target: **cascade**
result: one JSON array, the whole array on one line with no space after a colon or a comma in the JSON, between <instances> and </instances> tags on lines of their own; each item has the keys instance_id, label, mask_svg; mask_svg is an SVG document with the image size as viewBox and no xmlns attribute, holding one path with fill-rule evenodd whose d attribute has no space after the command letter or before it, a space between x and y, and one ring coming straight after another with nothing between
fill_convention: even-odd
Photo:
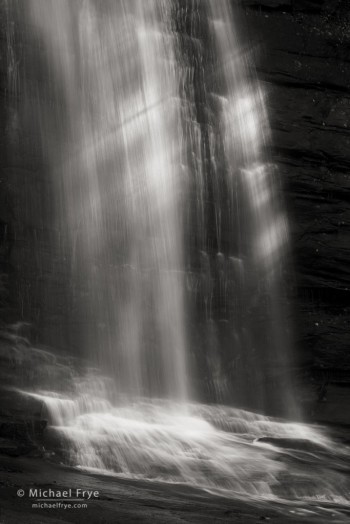
<instances>
[{"instance_id":1,"label":"cascade","mask_svg":"<svg viewBox=\"0 0 350 524\"><path fill-rule=\"evenodd\" d=\"M31 17L46 49L50 73L57 84L52 101L61 107L57 124L61 131L58 142L49 144L47 127L43 126L43 141L55 186L58 226L71 266L71 300L83 326L79 334L79 346L102 369L115 377L115 386L121 394L185 400L204 396L211 401L231 402L260 410L271 409L276 400L284 399L282 412L287 413L292 403L288 381L288 336L283 311L281 281L288 229L277 191L274 168L264 158L263 147L268 135L264 96L256 80L249 77L247 52L242 51L228 2L121 1L116 3L33 1L29 4ZM192 387L201 368L207 378L204 387ZM193 333L201 331L194 358L190 359ZM202 327L195 326L199 317Z\"/></svg>"},{"instance_id":2,"label":"cascade","mask_svg":"<svg viewBox=\"0 0 350 524\"><path fill-rule=\"evenodd\" d=\"M251 49L244 44L229 0L27 0L24 11L31 21L29 31L40 55L32 59L41 63L28 72L25 90L36 92L35 121L39 130L42 153L54 191L53 216L56 243L69 270L67 289L71 336L88 365L82 372L67 364L70 374L64 381L54 378L20 392L42 401L50 421L49 436L65 462L79 468L132 478L187 484L229 496L264 498L346 500L348 487L344 475L329 471L315 455L308 457L318 475L301 466L306 441L317 451L331 455L335 466L347 455L344 449L335 450L332 441L311 426L278 418L299 416L290 381L291 342L284 280L288 255L288 230L277 172L264 151L270 139L264 92L254 73ZM295 440L301 448L292 455L280 449L277 461L273 442Z\"/></svg>"}]
</instances>

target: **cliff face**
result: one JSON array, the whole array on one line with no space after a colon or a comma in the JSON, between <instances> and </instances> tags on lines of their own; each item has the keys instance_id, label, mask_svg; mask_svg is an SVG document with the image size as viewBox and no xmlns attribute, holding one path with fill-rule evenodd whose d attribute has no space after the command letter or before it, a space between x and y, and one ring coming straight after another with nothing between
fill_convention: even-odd
<instances>
[{"instance_id":1,"label":"cliff face","mask_svg":"<svg viewBox=\"0 0 350 524\"><path fill-rule=\"evenodd\" d=\"M345 0L320 1L306 0L244 0L242 18L255 49L254 56L259 78L265 86L272 130L272 143L269 153L279 170L290 218L291 256L295 271L289 287L294 290L291 300L296 331L296 350L311 399L328 401L319 404L313 416L320 419L333 420L334 405L341 406L349 390L343 387L350 384L349 320L350 266L350 243L348 239L350 220L349 194L350 182L350 10ZM10 276L9 286L13 309L12 317L32 321L38 328L37 340L58 347L71 347L74 343L61 327L71 321L71 305L68 298L69 272L63 248L59 250L59 235L53 219L52 190L33 125L30 136L26 133L35 102L29 100L19 109L17 64L13 54L14 49L21 64L26 61L26 46L33 45L24 34L18 35L7 24L7 2L0 2L2 35L1 88L1 148L8 153L3 156L1 178L2 185L0 219L1 260L3 272ZM21 129L19 122L19 111L23 114L27 125ZM336 420L347 421L341 413ZM8 67L12 73L9 80L7 74Z\"/></svg>"},{"instance_id":2,"label":"cliff face","mask_svg":"<svg viewBox=\"0 0 350 524\"><path fill-rule=\"evenodd\" d=\"M349 320L350 266L350 245L349 236L350 214L349 200L350 196L350 70L349 66L350 46L350 12L348 2L342 1L248 1L244 3L247 23L255 43L262 43L257 60L259 75L266 88L273 135L271 154L279 168L290 218L292 254L295 270L296 295L294 300L297 334L297 352L318 389L318 399L332 402L347 395L347 390L335 386L350 384ZM326 407L318 408L320 418L332 418Z\"/></svg>"}]
</instances>

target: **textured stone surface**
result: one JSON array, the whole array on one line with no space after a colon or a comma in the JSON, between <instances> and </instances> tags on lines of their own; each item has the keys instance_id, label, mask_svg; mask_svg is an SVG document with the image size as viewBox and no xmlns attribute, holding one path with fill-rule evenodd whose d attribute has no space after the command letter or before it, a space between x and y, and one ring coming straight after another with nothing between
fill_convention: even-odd
<instances>
[{"instance_id":1,"label":"textured stone surface","mask_svg":"<svg viewBox=\"0 0 350 524\"><path fill-rule=\"evenodd\" d=\"M211 524L215 523L236 524L255 524L265 522L277 523L324 524L331 522L346 522L348 518L348 509L336 507L336 521L328 509L323 511L314 506L311 511L301 505L289 506L269 501L265 503L261 501L248 502L216 496L207 492L201 492L186 486L125 480L114 477L93 475L35 459L24 457L18 457L15 462L7 457L0 457L0 487L2 516L6 524L17 524L22 521L28 524L80 524L83 518L90 524L111 524L117 522L123 524L175 524L182 523ZM32 487L44 490L64 491L70 489L75 493L77 488L99 492L98 498L91 499L87 504L87 509L75 508L64 510L60 508L34 507L33 500L27 494ZM16 493L19 488L25 491L23 498L19 498Z\"/></svg>"},{"instance_id":2,"label":"textured stone surface","mask_svg":"<svg viewBox=\"0 0 350 524\"><path fill-rule=\"evenodd\" d=\"M290 217L292 255L295 266L294 287L296 292L293 302L297 335L297 348L300 359L310 373L320 400L329 385L340 382L343 386L350 382L349 322L350 258L349 228L350 224L350 76L349 61L350 39L350 8L347 1L270 1L264 2L244 1L247 21L253 39L261 44L257 58L259 75L265 86L273 135L273 144L270 152L279 169ZM312 412L316 418L322 412L322 419L332 419L332 411L321 407ZM341 403L346 394L337 397ZM337 420L344 418L338 411Z\"/></svg>"}]
</instances>

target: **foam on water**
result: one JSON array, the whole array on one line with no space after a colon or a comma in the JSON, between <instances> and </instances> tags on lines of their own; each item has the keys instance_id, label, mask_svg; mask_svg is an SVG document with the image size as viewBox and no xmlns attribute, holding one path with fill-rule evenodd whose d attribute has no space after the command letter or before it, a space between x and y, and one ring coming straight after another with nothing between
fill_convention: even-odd
<instances>
[{"instance_id":1,"label":"foam on water","mask_svg":"<svg viewBox=\"0 0 350 524\"><path fill-rule=\"evenodd\" d=\"M55 441L66 462L80 469L128 478L184 484L231 497L282 500L300 500L348 504L350 485L346 470L349 453L347 447L337 446L319 429L305 424L288 422L226 406L190 403L186 404L154 399L139 398L132 403L126 398L120 398L117 403L103 386L103 380L96 384L91 380L81 381L71 398L59 392L42 391L26 394L42 401L46 407L52 426L49 431L55 434ZM264 437L274 439L266 442L257 440Z\"/></svg>"}]
</instances>

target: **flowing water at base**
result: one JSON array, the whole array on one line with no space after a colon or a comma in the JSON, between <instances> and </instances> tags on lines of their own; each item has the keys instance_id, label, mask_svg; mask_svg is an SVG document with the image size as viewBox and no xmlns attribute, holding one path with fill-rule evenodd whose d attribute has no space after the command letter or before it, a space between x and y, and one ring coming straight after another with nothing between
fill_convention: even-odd
<instances>
[{"instance_id":1,"label":"flowing water at base","mask_svg":"<svg viewBox=\"0 0 350 524\"><path fill-rule=\"evenodd\" d=\"M184 484L228 497L305 504L348 506L350 501L349 448L330 439L322 428L300 423L287 422L240 409L219 405L207 405L196 403L179 403L163 400L140 398L131 403L129 399L114 396L111 380L101 377L96 380L96 369L82 377L74 377L69 394L56 391L41 390L34 392L21 392L43 402L51 425L48 430L47 446L55 451L59 459L72 466L88 471L132 479Z\"/></svg>"}]
</instances>

